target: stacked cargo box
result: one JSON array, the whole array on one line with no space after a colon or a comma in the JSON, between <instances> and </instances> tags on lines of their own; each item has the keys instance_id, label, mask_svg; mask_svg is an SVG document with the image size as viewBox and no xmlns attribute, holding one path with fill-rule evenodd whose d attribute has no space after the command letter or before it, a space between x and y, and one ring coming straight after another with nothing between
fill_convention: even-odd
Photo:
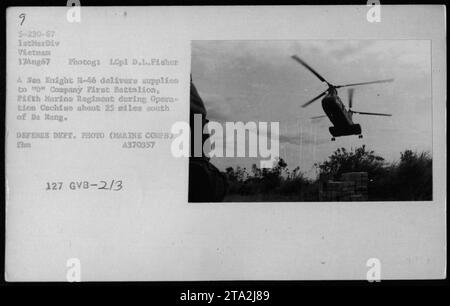
<instances>
[{"instance_id":1,"label":"stacked cargo box","mask_svg":"<svg viewBox=\"0 0 450 306\"><path fill-rule=\"evenodd\" d=\"M366 201L368 198L368 173L366 172L347 172L349 173L344 173L340 176L342 181L353 182L354 184L354 193L357 195L361 195L362 201Z\"/></svg>"},{"instance_id":2,"label":"stacked cargo box","mask_svg":"<svg viewBox=\"0 0 450 306\"><path fill-rule=\"evenodd\" d=\"M322 182L319 193L321 201L367 201L368 197L368 192L367 188L368 178L367 172L350 172L342 174L340 181L326 180L321 180Z\"/></svg>"}]
</instances>

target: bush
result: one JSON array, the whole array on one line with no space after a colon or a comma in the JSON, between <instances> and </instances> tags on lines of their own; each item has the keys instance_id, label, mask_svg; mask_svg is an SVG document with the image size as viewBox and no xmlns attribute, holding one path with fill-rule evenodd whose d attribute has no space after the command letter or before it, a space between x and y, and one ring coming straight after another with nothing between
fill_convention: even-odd
<instances>
[{"instance_id":1,"label":"bush","mask_svg":"<svg viewBox=\"0 0 450 306\"><path fill-rule=\"evenodd\" d=\"M319 169L320 176L335 180L340 180L342 174L348 172L368 172L368 196L370 201L419 200L432 200L432 159L429 153L418 153L408 150L401 153L399 162L387 163L383 157L377 155L373 150L368 150L364 145L354 150L349 150L342 148L337 150L325 161L315 166ZM319 179L314 180L306 179L298 166L291 171L285 161L281 157L273 168L261 169L254 164L249 174L245 168L238 167L234 169L231 167L227 168L225 173L229 183L229 195L253 196L259 200L263 199L267 201L319 201Z\"/></svg>"},{"instance_id":2,"label":"bush","mask_svg":"<svg viewBox=\"0 0 450 306\"><path fill-rule=\"evenodd\" d=\"M385 174L385 165L384 158L375 154L373 150L366 150L365 144L361 147L349 151L344 148L337 149L329 158L329 160L316 165L319 169L320 173L325 174L331 178L336 180L340 179L342 173L351 172L367 172L369 176L369 180Z\"/></svg>"},{"instance_id":3,"label":"bush","mask_svg":"<svg viewBox=\"0 0 450 306\"><path fill-rule=\"evenodd\" d=\"M227 176L230 185L229 190L230 194L250 195L263 194L292 195L299 194L313 183L304 177L297 166L294 170L290 171L285 161L281 157L273 168L267 168L259 169L255 163L252 167L251 174L247 173L245 168L236 167L236 170L230 167L226 169L225 175Z\"/></svg>"},{"instance_id":4,"label":"bush","mask_svg":"<svg viewBox=\"0 0 450 306\"><path fill-rule=\"evenodd\" d=\"M417 153L410 150L405 150L401 155L400 161L395 169L394 184L399 192L398 195L402 200L432 200L432 160L428 152Z\"/></svg>"},{"instance_id":5,"label":"bush","mask_svg":"<svg viewBox=\"0 0 450 306\"><path fill-rule=\"evenodd\" d=\"M348 151L344 148L338 149L331 155L327 161L317 165L321 174L334 179L339 179L342 173L349 172L367 172L369 181L368 184L368 191L369 199L374 201L401 200L432 200L432 160L429 154L426 152L419 154L410 150L406 150L400 154L400 161L389 164L380 156L376 155L374 151L368 150L363 146L352 151Z\"/></svg>"}]
</instances>

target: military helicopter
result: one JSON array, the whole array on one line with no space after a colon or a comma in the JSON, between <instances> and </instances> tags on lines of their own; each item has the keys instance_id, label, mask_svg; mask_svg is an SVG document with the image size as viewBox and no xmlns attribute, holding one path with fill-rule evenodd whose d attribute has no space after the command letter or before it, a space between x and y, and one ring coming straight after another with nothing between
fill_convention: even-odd
<instances>
[{"instance_id":1,"label":"military helicopter","mask_svg":"<svg viewBox=\"0 0 450 306\"><path fill-rule=\"evenodd\" d=\"M348 87L371 84L392 82L395 79L389 79L374 81L357 83L342 85L334 85L325 80L321 75L296 55L293 55L292 58L301 64L315 75L320 80L328 85L328 89L323 92L311 100L303 104L302 107L306 107L323 96L325 96L322 100L322 106L326 115L312 117L311 119L316 119L324 117L328 117L334 126L329 128L329 132L333 136L330 140L335 141L335 137L354 135L358 135L359 139L363 137L361 133L361 128L360 124L355 124L352 118L354 114L384 116L392 116L391 114L364 112L356 111L352 110L352 102L354 90L351 87L348 92L349 96L348 105L348 111L338 95L337 88Z\"/></svg>"}]
</instances>

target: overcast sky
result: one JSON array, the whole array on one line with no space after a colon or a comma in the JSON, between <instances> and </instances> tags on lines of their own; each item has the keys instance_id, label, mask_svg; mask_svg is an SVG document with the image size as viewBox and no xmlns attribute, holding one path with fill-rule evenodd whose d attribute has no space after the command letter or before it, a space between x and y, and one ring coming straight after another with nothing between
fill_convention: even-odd
<instances>
[{"instance_id":1,"label":"overcast sky","mask_svg":"<svg viewBox=\"0 0 450 306\"><path fill-rule=\"evenodd\" d=\"M209 120L224 122L229 121L280 121L280 154L292 169L298 166L310 177L315 176L314 163L324 161L338 147L352 148L365 144L389 161L398 160L401 152L407 149L431 152L432 122L430 42L426 40L308 40L300 41L192 41L192 74L194 83L205 103ZM332 143L328 128L331 124L328 118L311 120L310 117L324 114L320 99L305 109L299 106L326 89L326 85L305 68L290 58L296 54L334 85L390 78L396 78L393 83L368 85L355 87L353 110L361 111L392 113L392 117L353 115L354 122L361 124L364 138L359 140L356 135L336 138ZM249 168L258 159L217 158L212 160L220 169L238 165ZM347 106L347 87L338 90L342 100Z\"/></svg>"}]
</instances>

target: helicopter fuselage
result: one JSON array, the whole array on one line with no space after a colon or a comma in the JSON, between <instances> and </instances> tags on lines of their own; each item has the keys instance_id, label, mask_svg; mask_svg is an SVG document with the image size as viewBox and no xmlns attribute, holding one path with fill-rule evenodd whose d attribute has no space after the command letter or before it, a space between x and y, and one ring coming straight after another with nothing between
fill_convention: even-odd
<instances>
[{"instance_id":1,"label":"helicopter fuselage","mask_svg":"<svg viewBox=\"0 0 450 306\"><path fill-rule=\"evenodd\" d=\"M366 112L356 111L352 110L352 105L353 89L349 88L349 109L347 110L338 95L337 88L350 87L362 85L385 83L391 82L395 79L388 79L365 82L354 83L342 85L334 85L325 79L315 70L300 58L296 55L292 55L291 57L306 68L320 80L328 85L327 89L312 99L302 105L302 107L306 107L320 98L323 97L322 102L322 106L325 113L332 123L334 125L328 129L334 138L330 140L334 141L335 137L351 135L358 135L359 138L362 138L360 125L353 122L352 115L356 113L357 114L381 116L391 116L391 114ZM316 118L321 116L311 117Z\"/></svg>"},{"instance_id":2,"label":"helicopter fuselage","mask_svg":"<svg viewBox=\"0 0 450 306\"><path fill-rule=\"evenodd\" d=\"M341 100L337 94L332 93L325 96L322 100L322 106L325 113L333 125L329 130L332 136L335 137L351 135L361 135L361 128L359 124L354 124L352 117L352 113L347 110Z\"/></svg>"}]
</instances>

